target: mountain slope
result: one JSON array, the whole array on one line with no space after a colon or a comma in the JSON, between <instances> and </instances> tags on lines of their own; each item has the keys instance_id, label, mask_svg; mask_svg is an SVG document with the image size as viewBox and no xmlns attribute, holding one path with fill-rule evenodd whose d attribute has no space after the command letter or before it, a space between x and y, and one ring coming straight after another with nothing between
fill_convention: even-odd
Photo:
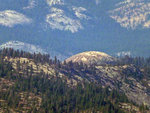
<instances>
[{"instance_id":1,"label":"mountain slope","mask_svg":"<svg viewBox=\"0 0 150 113\"><path fill-rule=\"evenodd\" d=\"M147 67L143 68L142 66L138 67L133 63L124 64L123 62L127 60L128 59L121 61L117 61L117 64L102 65L99 64L99 66L93 64L92 66L89 65L70 62L66 63L60 63L57 59L53 60L49 59L49 57L44 55L42 56L39 54L36 55L23 53L21 58L21 54L18 53L19 57L13 55L17 55L17 54L12 54L12 56L4 56L3 60L6 62L10 62L10 64L12 64L13 69L17 72L22 76L26 78L29 73L32 72L32 76L34 76L43 75L40 77L47 77L47 80L57 78L57 77L61 79L67 86L74 88L79 84L89 83L91 84L95 84L99 85L104 88L108 88L110 91L115 90L119 91L120 93L124 93L128 98L130 101L134 102L138 105L143 105L150 107L150 88L149 84L150 84L149 72L147 71ZM10 52L8 51L3 51L2 55L7 54ZM133 61L138 62L134 58ZM130 63L133 60L129 59ZM31 71L27 70L30 68Z\"/></svg>"},{"instance_id":2,"label":"mountain slope","mask_svg":"<svg viewBox=\"0 0 150 113\"><path fill-rule=\"evenodd\" d=\"M99 83L104 87L108 86L109 87L112 89L119 89L120 91L125 93L129 99L139 104L143 104L142 103L149 106L150 104L150 93L146 87L143 84L140 79L143 75L143 72L135 66L133 64L127 65L115 65L120 61L118 61L114 58L106 54L101 52L89 51L90 52L86 52L80 53L69 58L65 61L69 63L71 61L75 63L81 63L88 65L94 65L95 68L94 69L95 71L94 76L87 73L83 76L81 77L90 78L87 80L94 82ZM114 64L112 65L108 65L104 66L103 64ZM75 74L73 70L72 73L74 76L78 76L73 74ZM137 76L132 76L132 75L136 75ZM97 66L98 65L100 66Z\"/></svg>"},{"instance_id":3,"label":"mountain slope","mask_svg":"<svg viewBox=\"0 0 150 113\"><path fill-rule=\"evenodd\" d=\"M141 0L124 0L124 1L117 4L116 6L117 8L111 11L110 10L111 15L111 19L112 18L118 22L121 26L130 29L128 28L134 29L138 28L136 27L145 28L149 28L150 26L150 21L148 17L149 17L150 13L150 2Z\"/></svg>"}]
</instances>

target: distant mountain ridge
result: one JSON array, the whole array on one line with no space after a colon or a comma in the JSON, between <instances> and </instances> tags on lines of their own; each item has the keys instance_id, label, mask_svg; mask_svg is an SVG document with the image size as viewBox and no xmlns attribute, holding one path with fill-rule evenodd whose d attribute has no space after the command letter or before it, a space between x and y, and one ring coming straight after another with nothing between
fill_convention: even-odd
<instances>
[{"instance_id":1,"label":"distant mountain ridge","mask_svg":"<svg viewBox=\"0 0 150 113\"><path fill-rule=\"evenodd\" d=\"M21 50L32 53L37 53L46 54L48 53L44 51L44 50L37 46L30 44L18 41L10 41L6 43L5 43L1 45L0 44L0 49L8 48L12 48L16 50Z\"/></svg>"},{"instance_id":2,"label":"distant mountain ridge","mask_svg":"<svg viewBox=\"0 0 150 113\"><path fill-rule=\"evenodd\" d=\"M88 0L84 1L82 0L77 2L76 0L38 0L22 0L22 3L18 0L0 0L0 44L13 40L17 40L21 42L28 43L34 45L38 45L49 53L52 51L63 54L61 56L68 56L79 53L85 51L95 51L100 50L105 52L111 55L115 55L120 52L129 51L131 56L142 56L146 57L150 55L149 51L150 47L147 45L150 45L149 30L150 24L149 20L150 10L150 2L147 0L118 0L114 1L98 0L94 0L92 1Z\"/></svg>"},{"instance_id":3,"label":"distant mountain ridge","mask_svg":"<svg viewBox=\"0 0 150 113\"><path fill-rule=\"evenodd\" d=\"M58 52L52 51L48 53L46 50L41 48L40 46L27 43L19 41L11 41L4 43L1 45L0 44L0 49L9 48L13 48L15 50L20 50L34 54L33 53L39 54L37 53L46 54L50 54L52 59L53 58L56 56L61 60L63 60L67 58L67 56L65 56L62 54Z\"/></svg>"},{"instance_id":4,"label":"distant mountain ridge","mask_svg":"<svg viewBox=\"0 0 150 113\"><path fill-rule=\"evenodd\" d=\"M111 11L110 12L111 18L112 18L118 22L121 26L126 28L129 29L133 29L133 30L140 26L140 28L150 28L150 21L148 17L149 17L150 13L150 2L142 0L124 0L124 1L117 4L116 5L117 8Z\"/></svg>"}]
</instances>

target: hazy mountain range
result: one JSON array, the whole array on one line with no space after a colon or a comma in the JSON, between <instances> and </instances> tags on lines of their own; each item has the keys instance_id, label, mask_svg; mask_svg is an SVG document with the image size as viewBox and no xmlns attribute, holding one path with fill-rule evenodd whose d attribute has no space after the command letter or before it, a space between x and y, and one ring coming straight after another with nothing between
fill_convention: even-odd
<instances>
[{"instance_id":1,"label":"hazy mountain range","mask_svg":"<svg viewBox=\"0 0 150 113\"><path fill-rule=\"evenodd\" d=\"M108 0L110 1L102 0L92 0L94 1L86 0L78 0L80 1L72 0L73 1L65 0L10 0L0 0L0 44L6 44L10 41L18 41L23 43L28 44L42 48L46 52L55 55L59 55L63 59L74 54L85 51L102 51L107 53L111 55L116 55L120 56L124 55L143 56L145 57L150 55L149 51L150 47L150 32L149 34L150 26L150 20L149 16L150 12L150 0Z\"/></svg>"}]
</instances>

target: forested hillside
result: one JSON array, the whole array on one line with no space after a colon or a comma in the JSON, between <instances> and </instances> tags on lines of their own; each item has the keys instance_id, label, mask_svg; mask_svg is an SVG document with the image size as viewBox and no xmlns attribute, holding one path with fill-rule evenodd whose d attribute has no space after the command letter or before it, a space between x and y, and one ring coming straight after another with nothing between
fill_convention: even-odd
<instances>
[{"instance_id":1,"label":"forested hillside","mask_svg":"<svg viewBox=\"0 0 150 113\"><path fill-rule=\"evenodd\" d=\"M118 58L118 60L115 64L97 65L88 65L81 63L65 62L61 62L56 58L51 60L50 55L35 54L31 54L26 52L20 51L15 51L12 49L4 49L0 51L0 112L5 113L14 113L18 112L33 113L90 113L88 112L108 113L139 112L144 113L148 112L150 104L145 100L150 98L150 70L150 58L145 59L143 58L129 58L131 57ZM140 96L136 95L140 98L141 95L146 92L147 97L143 97L145 102L146 103L142 103L140 99L134 98L134 94L131 88L135 88L134 90L137 94L136 90L137 86L140 87L138 91L142 92ZM133 87L127 88L124 87L130 84ZM120 77L120 79L115 79L115 77ZM130 92L130 95L125 92ZM121 82L121 78L124 78Z\"/></svg>"}]
</instances>

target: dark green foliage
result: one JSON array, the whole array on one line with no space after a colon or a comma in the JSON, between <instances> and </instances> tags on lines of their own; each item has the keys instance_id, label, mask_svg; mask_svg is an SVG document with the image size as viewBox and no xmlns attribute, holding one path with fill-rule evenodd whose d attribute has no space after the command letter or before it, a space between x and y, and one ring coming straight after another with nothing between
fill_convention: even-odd
<instances>
[{"instance_id":1,"label":"dark green foliage","mask_svg":"<svg viewBox=\"0 0 150 113\"><path fill-rule=\"evenodd\" d=\"M2 58L6 56L9 57L15 58L16 57L22 57L32 59L34 59L35 62L45 63L45 62L49 63L47 62L51 63L52 63L52 62L49 55L47 54L42 55L41 53L35 54L36 53L32 54L27 52L17 50L16 52L14 49L8 48L10 49L6 48L2 50L0 50L0 55Z\"/></svg>"},{"instance_id":2,"label":"dark green foliage","mask_svg":"<svg viewBox=\"0 0 150 113\"><path fill-rule=\"evenodd\" d=\"M85 112L91 112L96 113L94 112L100 111L104 113L123 113L119 106L120 103L130 103L125 95L118 91L114 90L109 90L109 88L103 88L98 84L84 82L80 83L76 86L72 87L68 86L63 80L58 77L53 77L52 75L48 75L42 72L35 75L32 65L27 67L27 69L21 76L19 73L20 70L22 70L20 61L16 65L18 69L14 70L11 63L7 61L3 61L5 56L13 58L18 57L23 57L27 58L32 59L37 63L47 63L52 66L56 69L56 75L58 74L57 69L62 73L71 78L73 74L77 74L83 76L87 73L91 75L96 76L96 68L93 66L87 66L82 63L80 64L71 62L67 63L66 62L62 63L56 58L52 60L49 55L33 54L28 53L21 51L15 51L12 49L4 49L0 51L0 78L4 78L11 81L14 81L14 84L5 91L0 91L0 99L5 100L7 104L7 108L17 109L22 110L21 106L18 104L21 98L19 94L21 92L27 92L27 95L32 92L35 96L39 96L42 100L40 108L38 108L33 104L28 111L38 113L36 112L43 113L76 113L84 111ZM126 57L119 60L117 65L132 64L138 67L145 68L145 76L150 74L150 63L149 59L137 58L132 58ZM129 68L127 72L126 69L123 73L128 74L126 75L138 77L140 73L134 73ZM145 110L145 106L141 106L140 108L142 112Z\"/></svg>"},{"instance_id":3,"label":"dark green foliage","mask_svg":"<svg viewBox=\"0 0 150 113\"><path fill-rule=\"evenodd\" d=\"M133 70L129 68L128 68L122 72L125 74L125 75L134 77L140 79L145 79L143 78L148 79L150 79L150 57L146 58L140 57L135 57L123 56L125 57L118 58L117 62L114 64L109 64L112 66L116 65L119 66L127 65L131 65L135 67L137 71L136 72L138 73L133 72ZM142 69L142 74L141 72Z\"/></svg>"},{"instance_id":4,"label":"dark green foliage","mask_svg":"<svg viewBox=\"0 0 150 113\"><path fill-rule=\"evenodd\" d=\"M126 96L122 94L120 94L116 91L109 91L108 88L104 89L99 86L98 85L85 83L83 88L81 84L74 88L70 88L65 84L58 78L53 78L49 81L47 77L43 78L39 77L41 76L37 76L33 77L29 77L25 78L23 77L17 78L14 86L4 94L0 94L1 99L7 100L8 104L9 107L15 108L19 107L18 104L19 96L19 92L31 92L37 95L41 95L42 99L42 103L41 107L39 111L52 112L59 113L64 112L68 113L73 112L85 111L88 110L94 112L98 111L102 111L106 113L122 113L122 112L118 106L119 102L128 102Z\"/></svg>"},{"instance_id":5,"label":"dark green foliage","mask_svg":"<svg viewBox=\"0 0 150 113\"><path fill-rule=\"evenodd\" d=\"M9 76L12 74L12 66L10 62L4 61L2 60L4 59L0 59L0 77L5 77L6 75Z\"/></svg>"}]
</instances>

